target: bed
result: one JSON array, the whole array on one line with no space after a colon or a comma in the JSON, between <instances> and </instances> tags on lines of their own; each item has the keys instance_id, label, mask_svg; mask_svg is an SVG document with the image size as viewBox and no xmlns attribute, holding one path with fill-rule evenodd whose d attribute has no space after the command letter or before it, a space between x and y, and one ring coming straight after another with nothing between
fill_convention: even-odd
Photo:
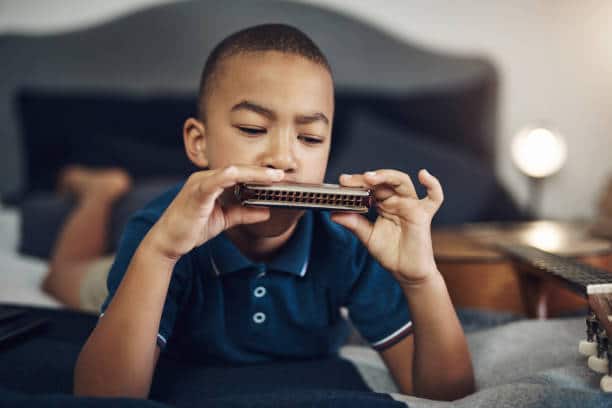
<instances>
[{"instance_id":1,"label":"bed","mask_svg":"<svg viewBox=\"0 0 612 408\"><path fill-rule=\"evenodd\" d=\"M524 215L495 177L495 144L498 79L493 63L481 57L449 55L402 41L360 21L322 8L293 2L232 0L222 4L208 0L179 2L152 7L100 25L73 32L46 36L0 36L0 138L1 194L6 205L0 209L0 302L59 308L59 304L40 291L40 284L55 237L73 203L53 192L54 179L62 165L74 161L93 166L123 165L136 177L137 189L114 210L110 247L114 246L128 214L157 192L192 170L181 154L179 131L181 121L193 111L199 71L211 47L227 34L249 25L273 21L291 23L311 35L329 57L336 78L337 112L327 180L334 181L340 172L393 166L412 174L424 166L440 177L445 186L447 201L435 220L438 225L523 219ZM461 313L474 361L479 392L453 404L457 406L611 406L612 400L598 391L599 376L589 372L575 348L585 329L580 318L536 322L465 311ZM376 353L355 343L342 349L342 356L350 361L370 388L414 407L442 407L448 404L399 395ZM30 396L7 394L14 402ZM371 137L380 140L373 155ZM142 151L147 160L130 160ZM28 401L44 404L44 395ZM359 405L359 395L354 394L354 405ZM308 407L308 395L300 399ZM91 129L84 138L82 128ZM134 122L148 124L135 128Z\"/></svg>"},{"instance_id":2,"label":"bed","mask_svg":"<svg viewBox=\"0 0 612 408\"><path fill-rule=\"evenodd\" d=\"M40 289L42 280L46 272L46 262L39 258L19 254L17 250L19 239L19 211L14 208L8 208L1 206L0 211L0 303L6 303L30 305L49 307L60 307L59 303Z\"/></svg>"}]
</instances>

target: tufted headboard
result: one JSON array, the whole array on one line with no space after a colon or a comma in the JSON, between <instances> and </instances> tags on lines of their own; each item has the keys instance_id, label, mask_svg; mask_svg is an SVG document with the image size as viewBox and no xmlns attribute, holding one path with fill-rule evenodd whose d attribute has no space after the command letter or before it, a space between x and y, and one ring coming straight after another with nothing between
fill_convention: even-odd
<instances>
[{"instance_id":1,"label":"tufted headboard","mask_svg":"<svg viewBox=\"0 0 612 408\"><path fill-rule=\"evenodd\" d=\"M320 7L283 1L267 0L197 0L155 6L91 28L61 34L37 36L8 35L0 36L0 188L1 194L30 190L41 161L29 151L30 141L24 140L25 126L19 123L20 106L18 95L25 89L43 90L48 93L98 93L114 96L127 94L141 98L153 95L194 96L205 58L214 45L227 35L244 27L266 22L281 22L295 25L311 36L328 57L334 71L338 100L338 116L353 121L349 111L364 109L426 138L466 152L492 171L494 160L497 78L492 64L481 58L444 55L395 38L363 22ZM76 117L69 111L63 110L35 126L36 138L45 138L46 148L58 143L53 120L71 121ZM167 137L180 144L180 128ZM337 119L338 127L347 126ZM339 139L336 144L351 143Z\"/></svg>"}]
</instances>

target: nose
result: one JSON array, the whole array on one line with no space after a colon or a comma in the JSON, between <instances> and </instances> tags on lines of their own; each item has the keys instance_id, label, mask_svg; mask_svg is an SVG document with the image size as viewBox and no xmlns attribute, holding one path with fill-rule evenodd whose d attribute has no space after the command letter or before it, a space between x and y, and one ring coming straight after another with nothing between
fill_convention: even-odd
<instances>
[{"instance_id":1,"label":"nose","mask_svg":"<svg viewBox=\"0 0 612 408\"><path fill-rule=\"evenodd\" d=\"M279 134L269 138L268 148L267 149L263 159L263 166L270 168L279 169L283 170L287 173L294 173L297 169L297 163L293 147L293 141L291 135L286 132L288 134Z\"/></svg>"}]
</instances>

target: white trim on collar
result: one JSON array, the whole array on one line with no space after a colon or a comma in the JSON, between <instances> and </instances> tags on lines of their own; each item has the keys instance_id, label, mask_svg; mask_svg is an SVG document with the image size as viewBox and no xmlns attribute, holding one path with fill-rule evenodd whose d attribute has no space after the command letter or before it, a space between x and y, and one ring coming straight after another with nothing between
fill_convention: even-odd
<instances>
[{"instance_id":1,"label":"white trim on collar","mask_svg":"<svg viewBox=\"0 0 612 408\"><path fill-rule=\"evenodd\" d=\"M212 255L213 254L209 254L209 258L210 258L213 269L216 275L216 276L220 276L220 272L216 264Z\"/></svg>"},{"instance_id":2,"label":"white trim on collar","mask_svg":"<svg viewBox=\"0 0 612 408\"><path fill-rule=\"evenodd\" d=\"M309 259L307 257L306 261L303 266L300 272L300 277L304 277L305 274L307 269Z\"/></svg>"}]
</instances>

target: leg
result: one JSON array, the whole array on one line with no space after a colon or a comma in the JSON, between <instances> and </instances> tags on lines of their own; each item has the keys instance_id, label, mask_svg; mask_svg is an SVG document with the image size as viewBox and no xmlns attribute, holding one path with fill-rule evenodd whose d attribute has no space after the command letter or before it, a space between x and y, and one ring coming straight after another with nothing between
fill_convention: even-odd
<instances>
[{"instance_id":1,"label":"leg","mask_svg":"<svg viewBox=\"0 0 612 408\"><path fill-rule=\"evenodd\" d=\"M131 180L125 171L118 169L94 170L76 166L72 166L65 169L60 177L59 184L60 191L68 192L75 195L77 202L75 209L69 216L62 229L52 255L49 266L49 271L43 283L43 289L71 308L78 308L80 301L80 286L88 265L93 261L104 255L112 206L117 200L129 190L131 184Z\"/></svg>"}]
</instances>

